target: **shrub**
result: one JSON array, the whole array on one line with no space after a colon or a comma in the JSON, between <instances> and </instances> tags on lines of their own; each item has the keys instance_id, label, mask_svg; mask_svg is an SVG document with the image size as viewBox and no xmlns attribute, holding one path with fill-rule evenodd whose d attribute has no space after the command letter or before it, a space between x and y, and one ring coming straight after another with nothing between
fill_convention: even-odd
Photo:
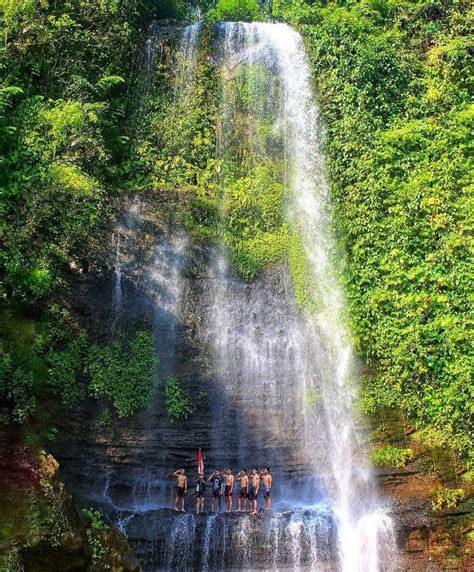
<instances>
[{"instance_id":1,"label":"shrub","mask_svg":"<svg viewBox=\"0 0 474 572\"><path fill-rule=\"evenodd\" d=\"M373 462L376 466L401 468L405 466L408 460L413 459L414 453L412 449L403 449L388 445L383 447L382 447L373 453L371 457Z\"/></svg>"},{"instance_id":2,"label":"shrub","mask_svg":"<svg viewBox=\"0 0 474 572\"><path fill-rule=\"evenodd\" d=\"M165 405L167 413L171 418L177 420L186 419L191 413L193 409L192 402L186 395L178 378L173 376L166 381L165 388Z\"/></svg>"},{"instance_id":3,"label":"shrub","mask_svg":"<svg viewBox=\"0 0 474 572\"><path fill-rule=\"evenodd\" d=\"M256 0L219 0L215 8L212 12L212 19L219 21L243 21L250 22L259 19L260 13L259 6Z\"/></svg>"},{"instance_id":4,"label":"shrub","mask_svg":"<svg viewBox=\"0 0 474 572\"><path fill-rule=\"evenodd\" d=\"M442 486L438 486L433 489L431 493L432 501L432 509L434 512L438 512L444 509L450 509L455 508L460 501L464 498L465 494L463 489L450 489Z\"/></svg>"},{"instance_id":5,"label":"shrub","mask_svg":"<svg viewBox=\"0 0 474 572\"><path fill-rule=\"evenodd\" d=\"M120 341L116 340L109 346L96 346L91 347L88 369L90 376L90 392L97 398L110 398L119 416L123 417L132 414L148 405L155 380L155 370L157 363L153 336L145 332L138 332L126 348Z\"/></svg>"},{"instance_id":6,"label":"shrub","mask_svg":"<svg viewBox=\"0 0 474 572\"><path fill-rule=\"evenodd\" d=\"M108 529L109 527L105 522L102 515L100 511L89 508L83 508L82 513L86 516L90 518L91 522L91 528L99 530L104 529Z\"/></svg>"}]
</instances>

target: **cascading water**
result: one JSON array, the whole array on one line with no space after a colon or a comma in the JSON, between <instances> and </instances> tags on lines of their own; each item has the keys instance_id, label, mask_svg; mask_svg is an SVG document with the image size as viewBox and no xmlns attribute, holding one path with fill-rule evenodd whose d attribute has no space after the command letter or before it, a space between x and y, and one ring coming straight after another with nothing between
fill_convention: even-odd
<instances>
[{"instance_id":1,"label":"cascading water","mask_svg":"<svg viewBox=\"0 0 474 572\"><path fill-rule=\"evenodd\" d=\"M185 28L180 44L178 64L178 74L177 88L180 90L186 89L187 93L192 89L196 64L196 56L199 43L199 33L202 27L202 22L197 22ZM182 94L178 93L179 98Z\"/></svg>"},{"instance_id":2,"label":"cascading water","mask_svg":"<svg viewBox=\"0 0 474 572\"><path fill-rule=\"evenodd\" d=\"M352 572L386 572L397 569L391 522L375 491L371 472L360 454L352 410L357 390L355 362L344 321L345 305L337 274L337 252L332 235L331 211L325 174L321 128L311 86L310 70L300 35L286 25L263 23L223 23L216 26L211 60L223 86L219 99L217 160L221 162L221 202L225 201L227 165L241 161L236 148L243 142L260 163L278 163L278 183L286 189L285 223L303 255L309 287L305 306L297 303L295 280L287 264L281 261L263 271L252 281L244 281L232 267L232 256L224 240L212 245L196 241L160 209L158 193L132 200L115 232L116 255L113 266L111 335L144 324L156 336L160 381L173 376L187 381L199 408L188 424L175 424L166 417L160 394L147 411L113 435L110 458L103 475L92 454L89 469L73 465L73 475L93 472L80 495L84 505L98 504L129 538L146 571L173 570L271 569ZM170 473L179 466L191 467L201 442L204 448L206 472L227 466L237 469L270 464L275 481L272 513L254 516L177 514L169 509L171 498ZM194 24L183 32L176 62L172 112L186 111L199 76L201 40L201 24ZM160 54L160 25L155 24L145 50L144 69L151 76ZM152 90L153 79L146 79L146 90ZM246 95L237 101L235 89ZM228 212L220 212L223 227Z\"/></svg>"},{"instance_id":3,"label":"cascading water","mask_svg":"<svg viewBox=\"0 0 474 572\"><path fill-rule=\"evenodd\" d=\"M395 566L393 538L390 519L380 507L370 472L363 459L356 456L358 435L355 429L352 410L356 389L356 372L348 334L344 322L344 300L337 276L335 262L337 256L332 235L331 213L324 167L321 127L311 88L311 74L301 37L287 25L262 23L225 23L219 25L218 63L223 76L219 154L224 164L235 136L248 137L251 145L260 154L282 153L285 166L284 182L290 190L287 219L300 238L315 292L311 294L315 304L303 319L290 319L295 310L273 309L268 291L247 288L246 306L239 303L238 289L245 289L228 271L225 256L221 251L215 258L216 286L209 335L213 343L217 376L226 389L226 401L216 413L214 458L226 458L225 447L237 449L237 460L242 463L249 461L253 432L258 431L266 440L277 439L283 444L289 435L314 471L322 476L337 520L340 569L346 572L357 570L373 572ZM246 133L238 133L237 111L231 94L236 82L245 82L250 96L247 100L247 123L273 116L273 142L280 140L282 149L268 148L256 129L249 127ZM317 389L321 401L317 411L305 410L303 427L294 426L295 420L299 422L307 388ZM222 419L234 421L240 429L236 443L222 443ZM250 398L260 407L265 423L254 420L246 427L246 404ZM268 95L262 99L261 78L253 72L258 66L268 73L263 91ZM300 497L310 503L315 500L305 488ZM299 523L290 525L295 538L300 535ZM300 561L295 551L294 564ZM301 543L294 542L297 551Z\"/></svg>"}]
</instances>

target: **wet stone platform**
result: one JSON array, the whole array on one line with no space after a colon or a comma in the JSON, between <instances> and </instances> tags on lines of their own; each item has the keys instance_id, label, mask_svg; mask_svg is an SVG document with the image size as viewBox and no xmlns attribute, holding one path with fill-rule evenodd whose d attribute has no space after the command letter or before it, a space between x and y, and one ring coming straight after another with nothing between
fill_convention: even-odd
<instances>
[{"instance_id":1,"label":"wet stone platform","mask_svg":"<svg viewBox=\"0 0 474 572\"><path fill-rule=\"evenodd\" d=\"M128 538L145 572L164 570L205 570L298 569L337 570L336 528L331 513L325 510L313 510L260 513L252 515L242 513L218 514L206 513L199 515L192 513L178 513L170 508L140 512L122 512L114 515L114 520Z\"/></svg>"}]
</instances>

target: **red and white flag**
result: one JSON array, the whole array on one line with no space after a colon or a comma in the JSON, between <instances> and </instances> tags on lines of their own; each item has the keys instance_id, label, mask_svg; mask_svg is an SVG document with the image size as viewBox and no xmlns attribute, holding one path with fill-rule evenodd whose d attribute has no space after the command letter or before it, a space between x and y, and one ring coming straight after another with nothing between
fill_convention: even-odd
<instances>
[{"instance_id":1,"label":"red and white flag","mask_svg":"<svg viewBox=\"0 0 474 572\"><path fill-rule=\"evenodd\" d=\"M200 473L204 473L204 466L203 461L201 448L199 448L198 455L198 472Z\"/></svg>"}]
</instances>

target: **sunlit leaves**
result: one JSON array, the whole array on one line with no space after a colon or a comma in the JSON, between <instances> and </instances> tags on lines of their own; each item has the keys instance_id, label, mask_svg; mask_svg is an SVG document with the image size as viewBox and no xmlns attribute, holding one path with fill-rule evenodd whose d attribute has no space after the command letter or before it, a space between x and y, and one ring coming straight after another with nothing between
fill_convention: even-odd
<instances>
[{"instance_id":1,"label":"sunlit leaves","mask_svg":"<svg viewBox=\"0 0 474 572\"><path fill-rule=\"evenodd\" d=\"M106 398L110 399L120 417L130 415L147 406L149 402L151 393L156 381L155 377L157 361L153 337L145 332L138 332L126 347L119 339L115 341L109 346L100 346L96 345L91 348L86 366L86 370L90 376L90 392L97 398Z\"/></svg>"},{"instance_id":2,"label":"sunlit leaves","mask_svg":"<svg viewBox=\"0 0 474 572\"><path fill-rule=\"evenodd\" d=\"M473 215L472 188L472 113L469 100L474 78L469 37L464 22L468 22L467 4L451 2L441 4L370 1L347 6L278 2L279 10L301 28L310 51L321 105L326 119L329 166L340 237L348 252L349 270L346 281L358 351L376 373L364 385L362 404L365 410L374 414L379 408L400 408L421 428L420 435L432 434L435 429L443 435L443 446L451 446L469 460L474 429L472 418L472 309L468 301L472 290L472 252L470 245Z\"/></svg>"}]
</instances>

